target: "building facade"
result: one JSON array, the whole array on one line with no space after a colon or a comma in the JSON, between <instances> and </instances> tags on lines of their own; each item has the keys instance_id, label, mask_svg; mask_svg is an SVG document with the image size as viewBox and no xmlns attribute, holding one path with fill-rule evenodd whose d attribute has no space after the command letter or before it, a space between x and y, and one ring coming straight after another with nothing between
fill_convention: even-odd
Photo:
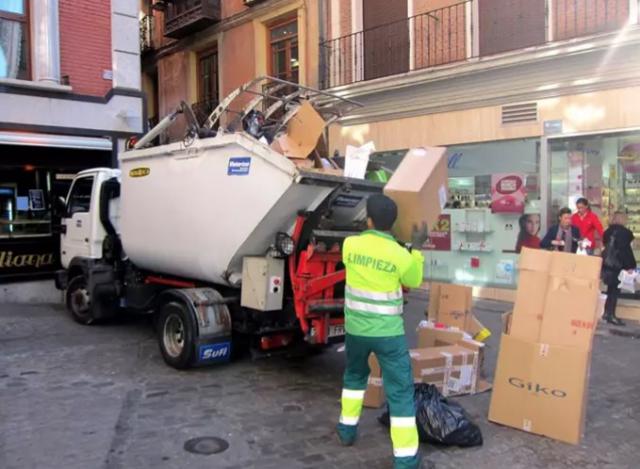
<instances>
[{"instance_id":1,"label":"building facade","mask_svg":"<svg viewBox=\"0 0 640 469\"><path fill-rule=\"evenodd\" d=\"M360 144L371 140L390 163L409 147L443 145L449 148L449 201L427 251L426 270L428 278L489 287L514 288L517 281L517 253L522 245L536 244L555 220L558 209L565 206L575 209L576 198L586 196L606 226L615 210L627 210L630 227L640 239L640 93L640 35L637 0L406 0L390 2L382 0L327 0L323 18L320 64L322 86L365 105L330 129L330 146L342 153L347 144Z\"/></svg>"},{"instance_id":2,"label":"building facade","mask_svg":"<svg viewBox=\"0 0 640 469\"><path fill-rule=\"evenodd\" d=\"M319 0L170 0L146 0L141 3L140 21L141 25L143 87L149 97L148 112L151 125L170 113L183 101L192 106L197 117L203 121L223 98L239 86L258 76L269 75L313 86L318 86L319 7ZM183 137L184 127L179 121L160 138L177 141Z\"/></svg>"},{"instance_id":3,"label":"building facade","mask_svg":"<svg viewBox=\"0 0 640 469\"><path fill-rule=\"evenodd\" d=\"M143 133L146 108L141 90L138 6L129 0L94 1L88 0L0 0L0 282L31 279L50 275L58 266L58 235L51 229L56 224L53 201L66 195L74 174L83 169L98 166L116 166L117 154L131 135Z\"/></svg>"}]
</instances>

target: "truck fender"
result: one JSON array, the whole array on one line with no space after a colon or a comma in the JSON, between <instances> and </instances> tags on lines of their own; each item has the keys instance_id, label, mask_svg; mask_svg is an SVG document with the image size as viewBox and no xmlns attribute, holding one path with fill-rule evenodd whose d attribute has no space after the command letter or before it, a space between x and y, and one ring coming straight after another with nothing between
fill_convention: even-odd
<instances>
[{"instance_id":1,"label":"truck fender","mask_svg":"<svg viewBox=\"0 0 640 469\"><path fill-rule=\"evenodd\" d=\"M225 336L230 336L232 327L231 316L227 304L229 300L224 298L218 291L212 288L207 287L205 288L195 288L173 289L166 290L160 294L157 301L157 305L160 306L166 302L178 300L186 306L196 320L197 327L196 336L204 339Z\"/></svg>"}]
</instances>

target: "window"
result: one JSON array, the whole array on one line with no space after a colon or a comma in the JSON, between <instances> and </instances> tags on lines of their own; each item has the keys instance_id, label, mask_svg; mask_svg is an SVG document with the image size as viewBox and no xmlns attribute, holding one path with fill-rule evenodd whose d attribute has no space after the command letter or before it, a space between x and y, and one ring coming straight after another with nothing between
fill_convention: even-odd
<instances>
[{"instance_id":1,"label":"window","mask_svg":"<svg viewBox=\"0 0 640 469\"><path fill-rule=\"evenodd\" d=\"M74 184L68 200L68 204L67 213L69 217L76 213L88 212L90 208L92 190L93 186L93 177L85 177L77 180Z\"/></svg>"},{"instance_id":2,"label":"window","mask_svg":"<svg viewBox=\"0 0 640 469\"><path fill-rule=\"evenodd\" d=\"M198 83L199 101L204 102L218 102L218 83L219 79L218 74L218 55L217 50L201 54L198 59L198 77L199 81Z\"/></svg>"},{"instance_id":3,"label":"window","mask_svg":"<svg viewBox=\"0 0 640 469\"><path fill-rule=\"evenodd\" d=\"M29 79L28 62L29 64L28 41L29 33L28 28L26 0L0 0L0 78Z\"/></svg>"},{"instance_id":4,"label":"window","mask_svg":"<svg viewBox=\"0 0 640 469\"><path fill-rule=\"evenodd\" d=\"M294 18L286 21L278 23L270 27L269 31L270 45L270 75L282 79L297 83L299 80L299 61L298 38L297 22Z\"/></svg>"}]
</instances>

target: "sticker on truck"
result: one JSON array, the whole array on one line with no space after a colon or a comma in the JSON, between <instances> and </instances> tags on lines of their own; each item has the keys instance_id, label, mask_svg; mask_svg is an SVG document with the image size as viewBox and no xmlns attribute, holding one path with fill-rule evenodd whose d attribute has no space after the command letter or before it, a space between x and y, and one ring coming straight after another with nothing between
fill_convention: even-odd
<instances>
[{"instance_id":1,"label":"sticker on truck","mask_svg":"<svg viewBox=\"0 0 640 469\"><path fill-rule=\"evenodd\" d=\"M129 171L129 176L133 178L142 177L148 176L150 173L150 168L146 167L137 167L139 168L134 168Z\"/></svg>"},{"instance_id":2,"label":"sticker on truck","mask_svg":"<svg viewBox=\"0 0 640 469\"><path fill-rule=\"evenodd\" d=\"M221 361L230 359L231 345L230 341L212 344L200 345L198 351L198 357L199 361Z\"/></svg>"},{"instance_id":3,"label":"sticker on truck","mask_svg":"<svg viewBox=\"0 0 640 469\"><path fill-rule=\"evenodd\" d=\"M248 175L250 171L251 161L251 157L233 157L229 159L227 175L233 176L237 176Z\"/></svg>"}]
</instances>

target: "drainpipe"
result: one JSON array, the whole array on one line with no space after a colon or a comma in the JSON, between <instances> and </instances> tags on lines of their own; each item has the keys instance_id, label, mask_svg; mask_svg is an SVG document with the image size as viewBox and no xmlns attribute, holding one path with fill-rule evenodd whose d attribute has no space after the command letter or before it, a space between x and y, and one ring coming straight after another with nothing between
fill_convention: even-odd
<instances>
[{"instance_id":1,"label":"drainpipe","mask_svg":"<svg viewBox=\"0 0 640 469\"><path fill-rule=\"evenodd\" d=\"M59 13L58 0L37 0L30 3L31 8L32 26L32 41L34 54L33 61L33 81L57 84L60 84L60 51L59 28Z\"/></svg>"},{"instance_id":2,"label":"drainpipe","mask_svg":"<svg viewBox=\"0 0 640 469\"><path fill-rule=\"evenodd\" d=\"M318 83L320 84L320 88L322 89L326 88L326 84L324 82L326 62L325 57L325 52L320 46L325 40L325 0L318 0L319 33L319 42L318 46L319 50L318 71Z\"/></svg>"}]
</instances>

